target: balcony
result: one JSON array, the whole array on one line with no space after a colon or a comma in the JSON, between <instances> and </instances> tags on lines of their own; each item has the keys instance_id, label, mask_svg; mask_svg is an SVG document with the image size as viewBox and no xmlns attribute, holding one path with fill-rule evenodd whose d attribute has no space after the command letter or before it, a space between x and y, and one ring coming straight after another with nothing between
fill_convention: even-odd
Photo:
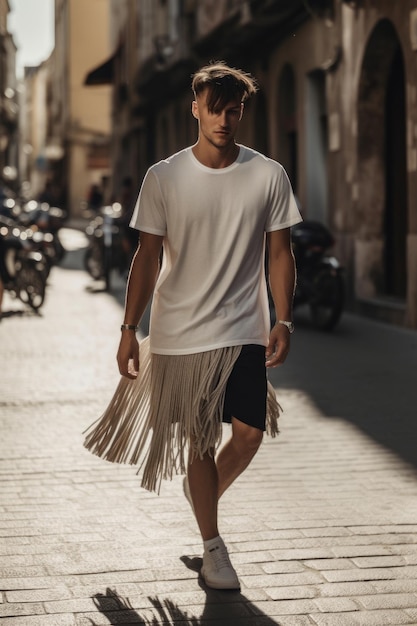
<instances>
[{"instance_id":1,"label":"balcony","mask_svg":"<svg viewBox=\"0 0 417 626\"><path fill-rule=\"evenodd\" d=\"M303 22L314 17L332 17L333 0L219 0L215 2L194 2L194 9L182 17L181 35L176 42L172 42L168 35L154 38L155 52L140 67L137 75L136 88L140 96L141 110L149 109L161 98L167 99L189 87L190 76L200 65L211 59L223 59L232 63L245 63L253 53L259 55L278 45L286 37L297 29Z\"/></svg>"},{"instance_id":2,"label":"balcony","mask_svg":"<svg viewBox=\"0 0 417 626\"><path fill-rule=\"evenodd\" d=\"M257 54L267 51L270 47L275 47L286 37L293 32L305 21L313 17L331 17L333 12L333 0L238 0L233 2L223 1L224 2L199 4L196 14L197 28L193 47L196 53L204 57L211 57L232 59L237 58L247 58L255 48Z\"/></svg>"}]
</instances>

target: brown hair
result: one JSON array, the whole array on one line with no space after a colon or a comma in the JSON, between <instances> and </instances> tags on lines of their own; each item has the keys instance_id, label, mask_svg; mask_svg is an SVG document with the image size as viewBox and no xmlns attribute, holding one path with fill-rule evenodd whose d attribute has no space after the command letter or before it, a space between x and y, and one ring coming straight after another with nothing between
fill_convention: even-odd
<instances>
[{"instance_id":1,"label":"brown hair","mask_svg":"<svg viewBox=\"0 0 417 626\"><path fill-rule=\"evenodd\" d=\"M215 61L199 69L192 77L192 89L196 97L208 88L207 103L207 108L210 113L223 109L227 104L233 100L238 99L243 102L253 95L257 90L256 80L249 74L242 70L229 67L224 61Z\"/></svg>"}]
</instances>

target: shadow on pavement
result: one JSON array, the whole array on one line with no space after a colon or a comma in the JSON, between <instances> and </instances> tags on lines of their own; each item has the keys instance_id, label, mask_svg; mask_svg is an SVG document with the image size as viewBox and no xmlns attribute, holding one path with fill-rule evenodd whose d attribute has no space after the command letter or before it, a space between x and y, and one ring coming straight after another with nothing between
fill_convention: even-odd
<instances>
[{"instance_id":1,"label":"shadow on pavement","mask_svg":"<svg viewBox=\"0 0 417 626\"><path fill-rule=\"evenodd\" d=\"M23 308L21 309L11 309L4 311L0 314L0 320L13 317L39 317L43 314L39 311L35 311L29 308ZM23 307L26 306L22 304ZM20 301L19 304L20 306Z\"/></svg>"},{"instance_id":2,"label":"shadow on pavement","mask_svg":"<svg viewBox=\"0 0 417 626\"><path fill-rule=\"evenodd\" d=\"M404 460L417 468L417 422L416 417L417 395L416 373L417 367L417 333L364 318L346 314L341 323L332 333L319 332L310 327L308 321L302 318L296 319L297 329L293 336L291 353L284 366L270 372L270 380L277 390L287 388L298 390L309 395L324 416L344 419L352 423L376 441L397 454Z\"/></svg>"},{"instance_id":3,"label":"shadow on pavement","mask_svg":"<svg viewBox=\"0 0 417 626\"><path fill-rule=\"evenodd\" d=\"M133 608L128 598L121 597L113 590L108 587L105 594L98 593L92 598L97 609L108 619L110 624L116 624L121 623L133 626L163 626L178 623L182 626L204 626L210 623L219 626L241 626L246 623L255 626L279 626L279 623L268 617L258 609L239 592L210 590L199 583L207 595L205 606L202 615L198 617L189 613L185 610L180 609L177 604L168 598L162 600L157 597L147 596L153 608L145 611L149 616L142 615ZM90 619L91 626L97 626L95 622Z\"/></svg>"}]
</instances>

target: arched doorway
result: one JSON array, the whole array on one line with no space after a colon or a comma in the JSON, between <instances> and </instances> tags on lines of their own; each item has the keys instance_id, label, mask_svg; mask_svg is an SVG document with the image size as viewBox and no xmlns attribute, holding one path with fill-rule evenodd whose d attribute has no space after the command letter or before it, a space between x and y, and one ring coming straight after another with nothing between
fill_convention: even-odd
<instances>
[{"instance_id":1,"label":"arched doorway","mask_svg":"<svg viewBox=\"0 0 417 626\"><path fill-rule=\"evenodd\" d=\"M295 81L294 69L287 63L283 68L279 79L278 90L278 159L282 164L286 170L295 192L297 193L298 181L298 149L297 116L297 107Z\"/></svg>"},{"instance_id":2,"label":"arched doorway","mask_svg":"<svg viewBox=\"0 0 417 626\"><path fill-rule=\"evenodd\" d=\"M393 25L389 20L382 20L375 27L368 41L362 66L358 98L358 169L359 193L357 223L357 284L359 295L365 297L386 296L405 300L407 281L406 245L408 225L406 143L406 87L404 61L400 42Z\"/></svg>"}]
</instances>

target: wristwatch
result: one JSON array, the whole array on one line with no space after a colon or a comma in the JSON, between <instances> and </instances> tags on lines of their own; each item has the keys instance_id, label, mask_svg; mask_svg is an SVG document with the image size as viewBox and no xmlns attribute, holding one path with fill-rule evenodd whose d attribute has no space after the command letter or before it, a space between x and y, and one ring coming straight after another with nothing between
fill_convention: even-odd
<instances>
[{"instance_id":1,"label":"wristwatch","mask_svg":"<svg viewBox=\"0 0 417 626\"><path fill-rule=\"evenodd\" d=\"M290 334L292 334L293 333L295 329L294 324L292 321L278 320L277 324L281 324L286 326Z\"/></svg>"}]
</instances>

